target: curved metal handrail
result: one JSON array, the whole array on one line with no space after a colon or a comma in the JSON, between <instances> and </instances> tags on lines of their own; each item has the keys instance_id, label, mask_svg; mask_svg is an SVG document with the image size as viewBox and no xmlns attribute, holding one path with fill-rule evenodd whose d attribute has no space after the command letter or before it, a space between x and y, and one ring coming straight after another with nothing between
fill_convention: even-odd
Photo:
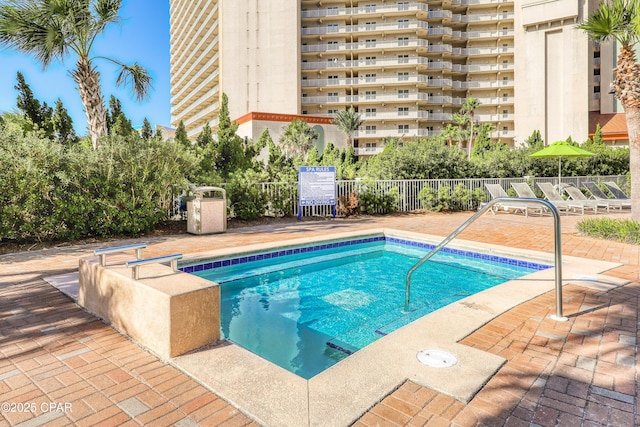
<instances>
[{"instance_id":1,"label":"curved metal handrail","mask_svg":"<svg viewBox=\"0 0 640 427\"><path fill-rule=\"evenodd\" d=\"M408 272L406 276L405 311L409 311L411 279L413 272L438 252L479 217L495 205L504 202L515 202L527 204L541 204L550 210L554 218L555 281L556 301L556 314L551 317L558 321L567 321L568 319L562 315L562 275L561 242L560 215L556 207L550 202L543 199L527 198L499 197L491 200L487 203L448 236L440 243L414 265Z\"/></svg>"}]
</instances>

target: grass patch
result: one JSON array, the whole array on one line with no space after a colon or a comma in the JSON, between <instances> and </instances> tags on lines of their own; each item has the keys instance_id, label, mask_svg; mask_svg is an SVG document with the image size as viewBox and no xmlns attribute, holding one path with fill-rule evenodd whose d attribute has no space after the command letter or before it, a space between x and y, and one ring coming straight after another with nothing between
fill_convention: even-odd
<instances>
[{"instance_id":1,"label":"grass patch","mask_svg":"<svg viewBox=\"0 0 640 427\"><path fill-rule=\"evenodd\" d=\"M593 218L586 218L577 223L576 227L579 232L584 235L635 244L640 244L640 223L636 221L627 219Z\"/></svg>"}]
</instances>

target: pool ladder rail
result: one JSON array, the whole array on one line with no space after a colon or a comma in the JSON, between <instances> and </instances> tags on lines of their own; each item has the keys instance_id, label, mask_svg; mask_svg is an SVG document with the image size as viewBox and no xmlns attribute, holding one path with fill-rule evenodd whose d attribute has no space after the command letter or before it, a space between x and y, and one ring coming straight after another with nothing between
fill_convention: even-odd
<instances>
[{"instance_id":1,"label":"pool ladder rail","mask_svg":"<svg viewBox=\"0 0 640 427\"><path fill-rule=\"evenodd\" d=\"M105 267L106 265L106 256L109 254L120 253L132 250L136 250L136 259L125 263L126 268L132 268L132 279L139 280L139 270L140 266L155 263L159 263L170 262L171 267L174 272L178 272L177 265L177 261L182 259L182 254L174 254L149 258L142 258L142 250L148 246L144 243L141 243L100 249L94 250L94 255L99 256L100 258L100 266Z\"/></svg>"},{"instance_id":2,"label":"pool ladder rail","mask_svg":"<svg viewBox=\"0 0 640 427\"><path fill-rule=\"evenodd\" d=\"M405 311L410 311L410 303L411 277L415 270L431 258L477 219L498 204L506 202L515 202L542 205L548 209L552 214L554 218L555 277L556 309L556 314L551 316L552 319L558 321L568 321L567 317L563 316L562 297L562 267L560 215L556 207L550 202L544 199L532 198L497 197L488 202L421 259L409 270L406 276L405 305Z\"/></svg>"}]
</instances>

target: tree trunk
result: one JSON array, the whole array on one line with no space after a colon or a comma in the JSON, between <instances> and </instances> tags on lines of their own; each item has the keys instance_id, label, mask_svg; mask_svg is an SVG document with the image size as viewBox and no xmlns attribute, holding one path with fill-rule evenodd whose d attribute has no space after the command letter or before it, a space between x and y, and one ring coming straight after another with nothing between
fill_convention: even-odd
<instances>
[{"instance_id":1,"label":"tree trunk","mask_svg":"<svg viewBox=\"0 0 640 427\"><path fill-rule=\"evenodd\" d=\"M640 107L627 107L625 110L626 121L628 130L630 153L630 164L631 186L630 196L631 200L631 216L633 220L640 221Z\"/></svg>"},{"instance_id":2,"label":"tree trunk","mask_svg":"<svg viewBox=\"0 0 640 427\"><path fill-rule=\"evenodd\" d=\"M78 87L81 98L87 118L87 125L94 149L98 148L98 140L103 136L107 134L106 111L101 92L99 71L92 67L91 61L88 58L80 57L77 62L77 67L71 74Z\"/></svg>"},{"instance_id":3,"label":"tree trunk","mask_svg":"<svg viewBox=\"0 0 640 427\"><path fill-rule=\"evenodd\" d=\"M614 69L615 75L614 83L615 95L621 102L624 109L628 132L630 153L631 197L631 216L633 220L640 221L640 86L638 83L640 80L640 67L636 63L634 50L629 46L623 46L619 52L617 67Z\"/></svg>"}]
</instances>

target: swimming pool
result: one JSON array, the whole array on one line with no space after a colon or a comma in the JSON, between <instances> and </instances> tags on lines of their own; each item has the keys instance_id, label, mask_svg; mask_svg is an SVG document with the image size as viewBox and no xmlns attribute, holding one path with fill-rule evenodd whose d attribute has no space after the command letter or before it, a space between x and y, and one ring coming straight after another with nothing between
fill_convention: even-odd
<instances>
[{"instance_id":1,"label":"swimming pool","mask_svg":"<svg viewBox=\"0 0 640 427\"><path fill-rule=\"evenodd\" d=\"M408 312L404 312L404 291L406 271L432 248L432 244L381 235L325 242L311 245L280 248L266 251L203 261L180 268L184 271L220 283L221 293L221 328L223 337L304 378L308 379L383 336L435 310L470 295L549 266L531 262L476 252L446 248L418 270L412 281L412 304Z\"/></svg>"}]
</instances>

